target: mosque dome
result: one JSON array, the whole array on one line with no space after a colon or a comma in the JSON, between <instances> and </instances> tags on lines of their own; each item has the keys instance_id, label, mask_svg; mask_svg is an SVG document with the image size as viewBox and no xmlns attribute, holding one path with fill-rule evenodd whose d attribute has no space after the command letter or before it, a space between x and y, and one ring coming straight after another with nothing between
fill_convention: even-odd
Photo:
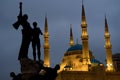
<instances>
[{"instance_id":1,"label":"mosque dome","mask_svg":"<svg viewBox=\"0 0 120 80\"><path fill-rule=\"evenodd\" d=\"M80 44L76 44L67 49L67 52L72 51L78 50L82 50L82 45Z\"/></svg>"}]
</instances>

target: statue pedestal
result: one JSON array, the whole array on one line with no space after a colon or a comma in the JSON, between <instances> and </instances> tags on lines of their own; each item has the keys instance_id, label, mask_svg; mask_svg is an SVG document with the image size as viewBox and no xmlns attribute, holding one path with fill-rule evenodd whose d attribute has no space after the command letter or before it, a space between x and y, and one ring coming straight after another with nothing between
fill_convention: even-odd
<instances>
[{"instance_id":1,"label":"statue pedestal","mask_svg":"<svg viewBox=\"0 0 120 80\"><path fill-rule=\"evenodd\" d=\"M30 59L24 58L22 59L20 59L21 68L21 72L23 76L22 77L23 80L28 80L33 76L39 73L39 72L41 68L40 68L42 65L42 63L40 67L40 63L34 61Z\"/></svg>"}]
</instances>

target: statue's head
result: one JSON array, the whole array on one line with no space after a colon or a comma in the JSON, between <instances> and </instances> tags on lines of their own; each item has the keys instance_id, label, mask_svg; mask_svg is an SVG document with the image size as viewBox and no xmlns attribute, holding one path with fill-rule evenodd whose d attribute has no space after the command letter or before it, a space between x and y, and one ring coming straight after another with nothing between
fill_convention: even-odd
<instances>
[{"instance_id":1,"label":"statue's head","mask_svg":"<svg viewBox=\"0 0 120 80\"><path fill-rule=\"evenodd\" d=\"M10 75L10 77L15 77L16 76L14 72L11 72Z\"/></svg>"},{"instance_id":2,"label":"statue's head","mask_svg":"<svg viewBox=\"0 0 120 80\"><path fill-rule=\"evenodd\" d=\"M33 25L35 29L37 25L37 22L33 22Z\"/></svg>"},{"instance_id":3,"label":"statue's head","mask_svg":"<svg viewBox=\"0 0 120 80\"><path fill-rule=\"evenodd\" d=\"M28 19L28 15L26 14L23 15L23 20L27 20Z\"/></svg>"},{"instance_id":4,"label":"statue's head","mask_svg":"<svg viewBox=\"0 0 120 80\"><path fill-rule=\"evenodd\" d=\"M59 70L60 69L60 65L58 63L55 67L56 70Z\"/></svg>"}]
</instances>

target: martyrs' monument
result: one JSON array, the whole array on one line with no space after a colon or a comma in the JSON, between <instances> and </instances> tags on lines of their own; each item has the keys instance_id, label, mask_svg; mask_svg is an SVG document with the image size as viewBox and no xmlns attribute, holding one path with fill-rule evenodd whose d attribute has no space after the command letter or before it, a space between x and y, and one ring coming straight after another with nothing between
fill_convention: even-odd
<instances>
[{"instance_id":1,"label":"martyrs' monument","mask_svg":"<svg viewBox=\"0 0 120 80\"><path fill-rule=\"evenodd\" d=\"M43 60L40 59L41 53L40 49L41 45L39 35L43 35L43 34L40 28L37 27L37 22L33 22L33 27L35 28L32 28L30 24L27 20L28 20L28 16L27 14L23 14L22 11L22 1L21 3L20 1L19 6L20 11L18 16L17 17L17 21L13 24L13 28L17 30L18 30L19 27L22 26L22 31L21 29L22 35L22 40L21 45L18 56L18 59L20 63L21 68L21 72L18 74L17 75L13 72L10 73L10 77L12 77L12 80L55 80L55 79L57 76L57 69L58 71L60 67L61 66L57 65L53 68L49 67L46 67L42 64L44 64ZM33 60L28 57L28 54L29 46L32 41L33 55ZM38 57L38 60L36 60L36 53ZM37 53L36 51L37 48Z\"/></svg>"}]
</instances>

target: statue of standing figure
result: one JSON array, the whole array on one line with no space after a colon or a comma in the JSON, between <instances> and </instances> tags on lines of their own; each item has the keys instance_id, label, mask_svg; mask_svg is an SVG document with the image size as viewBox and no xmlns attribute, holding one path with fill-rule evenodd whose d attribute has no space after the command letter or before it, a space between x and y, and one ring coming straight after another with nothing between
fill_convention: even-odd
<instances>
[{"instance_id":1,"label":"statue of standing figure","mask_svg":"<svg viewBox=\"0 0 120 80\"><path fill-rule=\"evenodd\" d=\"M36 28L37 24L38 23L33 22L35 23L33 23L34 29L31 28L30 23L26 20L28 20L28 18L27 14L22 15L22 2L20 2L20 8L19 6L20 10L20 13L19 13L17 22L14 23L13 26L15 29L18 29L20 25L21 25L23 29L21 30L22 32L22 41L19 53L18 60L22 59L23 58L28 58L28 51L30 43L32 40L33 50L33 54L35 62L36 60L36 48L35 50L37 44L38 54L38 58L40 62L40 48L39 50L40 47L39 34L43 35L41 34L43 34L39 28Z\"/></svg>"},{"instance_id":2,"label":"statue of standing figure","mask_svg":"<svg viewBox=\"0 0 120 80\"><path fill-rule=\"evenodd\" d=\"M43 34L40 28L37 27L37 22L33 22L33 28L34 26L33 31L32 41L33 55L34 61L36 61L36 47L37 49L38 61L40 62L41 53L40 49L41 45L39 35L43 35Z\"/></svg>"}]
</instances>

